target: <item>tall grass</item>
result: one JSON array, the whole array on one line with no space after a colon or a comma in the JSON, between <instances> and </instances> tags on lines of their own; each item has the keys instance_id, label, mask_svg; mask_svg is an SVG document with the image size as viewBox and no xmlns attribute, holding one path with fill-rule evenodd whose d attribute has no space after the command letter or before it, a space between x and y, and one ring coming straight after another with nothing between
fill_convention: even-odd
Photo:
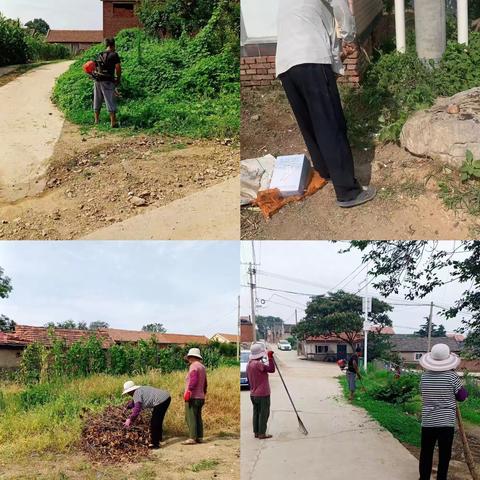
<instances>
[{"instance_id":1,"label":"tall grass","mask_svg":"<svg viewBox=\"0 0 480 480\"><path fill-rule=\"evenodd\" d=\"M40 394L31 404L25 396L26 389L16 384L6 384L2 386L4 409L0 411L0 458L10 461L26 457L34 453L61 453L74 452L77 448L84 420L80 417L83 409L101 411L108 405L126 403L126 398L121 396L122 387L127 378L123 377L100 374L86 378L71 380L61 383L46 384L44 402ZM209 390L204 411L204 417L206 436L238 435L240 422L238 376L238 367L222 367L208 373ZM183 394L185 377L185 372L176 372L169 374L161 374L156 371L152 371L144 375L136 376L131 379L138 384L149 385L168 390L172 397L172 403L166 416L165 427L167 436L181 436L186 435Z\"/></svg>"}]
</instances>

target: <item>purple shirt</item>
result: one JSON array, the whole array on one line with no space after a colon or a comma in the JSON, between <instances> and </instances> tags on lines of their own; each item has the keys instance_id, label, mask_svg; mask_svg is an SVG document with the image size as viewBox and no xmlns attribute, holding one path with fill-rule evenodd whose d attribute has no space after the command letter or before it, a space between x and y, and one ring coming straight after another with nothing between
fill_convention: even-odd
<instances>
[{"instance_id":1,"label":"purple shirt","mask_svg":"<svg viewBox=\"0 0 480 480\"><path fill-rule=\"evenodd\" d=\"M268 374L275 372L275 366L273 358L269 358L268 365L265 365L262 360L250 360L247 366L247 375L250 387L250 395L256 397L266 397L270 396L270 388Z\"/></svg>"},{"instance_id":2,"label":"purple shirt","mask_svg":"<svg viewBox=\"0 0 480 480\"><path fill-rule=\"evenodd\" d=\"M207 390L207 383L206 370L204 365L200 361L195 361L190 365L188 374L186 378L186 383L185 387L186 391L191 391L191 399L205 399L206 394Z\"/></svg>"}]
</instances>

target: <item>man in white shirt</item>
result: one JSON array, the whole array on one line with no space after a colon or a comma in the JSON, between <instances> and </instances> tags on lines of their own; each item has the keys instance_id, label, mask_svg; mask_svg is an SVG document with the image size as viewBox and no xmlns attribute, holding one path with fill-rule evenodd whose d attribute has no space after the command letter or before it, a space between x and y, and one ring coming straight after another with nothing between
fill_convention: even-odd
<instances>
[{"instance_id":1,"label":"man in white shirt","mask_svg":"<svg viewBox=\"0 0 480 480\"><path fill-rule=\"evenodd\" d=\"M355 40L356 33L355 22L346 0L279 0L276 70L277 76L281 81L310 154L314 167L323 178L332 181L337 197L337 205L346 208L356 206L372 200L376 194L375 187L362 188L355 177L353 157L347 135L347 128L336 81L336 74L344 74L344 69L341 57L342 41L346 43L347 50L356 47L350 44ZM339 40L335 20L338 24Z\"/></svg>"}]
</instances>

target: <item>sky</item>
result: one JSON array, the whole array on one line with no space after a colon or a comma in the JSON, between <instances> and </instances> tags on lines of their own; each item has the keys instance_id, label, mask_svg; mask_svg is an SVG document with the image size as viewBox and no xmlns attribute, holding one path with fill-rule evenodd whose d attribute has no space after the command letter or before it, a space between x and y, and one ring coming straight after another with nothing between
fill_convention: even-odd
<instances>
[{"instance_id":1,"label":"sky","mask_svg":"<svg viewBox=\"0 0 480 480\"><path fill-rule=\"evenodd\" d=\"M266 241L262 242L254 242L256 255L257 268L259 272L266 271L267 275L261 273L257 274L257 286L271 288L316 294L325 294L357 268L361 262L361 253L356 250L349 253L339 254L339 250L344 249L349 245L345 242L303 242ZM303 318L304 307L309 297L263 290L257 288L257 315L269 315L281 317L286 323L295 323L295 308L297 308L298 321ZM424 317L428 316L429 306L412 306L396 306L390 315L396 333L413 333L420 325L425 323ZM453 305L455 301L468 286L457 283L451 283L448 285L437 289L429 296L415 302L428 303L432 301L440 305ZM449 333L461 326L461 318L447 320L439 315L440 309L434 309L433 321L437 324L443 324ZM347 283L349 279L341 285L347 291L355 293L362 288L366 272L359 269L360 274ZM250 297L249 288L241 287L241 315L250 315ZM249 263L252 259L252 242L242 242L241 251L241 263ZM248 265L241 265L241 285L248 285ZM273 277L270 274L288 276L304 283ZM454 242L441 242L442 247L452 247ZM380 295L369 285L369 295ZM401 293L394 298L399 301L405 299ZM363 289L357 294L362 295Z\"/></svg>"},{"instance_id":2,"label":"sky","mask_svg":"<svg viewBox=\"0 0 480 480\"><path fill-rule=\"evenodd\" d=\"M8 299L0 299L0 312L20 324L41 326L51 321L56 322L72 319L76 322L106 321L113 328L138 330L148 323L163 323L169 333L197 334L211 336L217 333L236 333L237 329L239 285L238 281L239 247L237 242L48 242L0 242L0 265L11 279L13 290Z\"/></svg>"},{"instance_id":3,"label":"sky","mask_svg":"<svg viewBox=\"0 0 480 480\"><path fill-rule=\"evenodd\" d=\"M71 1L61 0L0 0L0 12L8 18L19 18L23 24L35 18L42 18L50 25L51 29L65 29L102 30L103 26L102 0L77 0Z\"/></svg>"}]
</instances>

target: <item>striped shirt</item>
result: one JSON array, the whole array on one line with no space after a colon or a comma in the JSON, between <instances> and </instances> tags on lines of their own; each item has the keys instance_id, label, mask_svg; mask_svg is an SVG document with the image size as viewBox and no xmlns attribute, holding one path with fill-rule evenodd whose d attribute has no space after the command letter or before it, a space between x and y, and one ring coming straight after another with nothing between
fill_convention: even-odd
<instances>
[{"instance_id":1,"label":"striped shirt","mask_svg":"<svg viewBox=\"0 0 480 480\"><path fill-rule=\"evenodd\" d=\"M434 371L425 371L422 375L420 385L420 390L422 397L422 427L455 427L456 419L456 400L455 396L462 387L460 377L453 371L436 372Z\"/></svg>"},{"instance_id":2,"label":"striped shirt","mask_svg":"<svg viewBox=\"0 0 480 480\"><path fill-rule=\"evenodd\" d=\"M141 403L143 408L153 408L167 400L170 396L170 393L168 391L148 386L142 386L135 391L133 397L133 401L136 405L137 402Z\"/></svg>"}]
</instances>

